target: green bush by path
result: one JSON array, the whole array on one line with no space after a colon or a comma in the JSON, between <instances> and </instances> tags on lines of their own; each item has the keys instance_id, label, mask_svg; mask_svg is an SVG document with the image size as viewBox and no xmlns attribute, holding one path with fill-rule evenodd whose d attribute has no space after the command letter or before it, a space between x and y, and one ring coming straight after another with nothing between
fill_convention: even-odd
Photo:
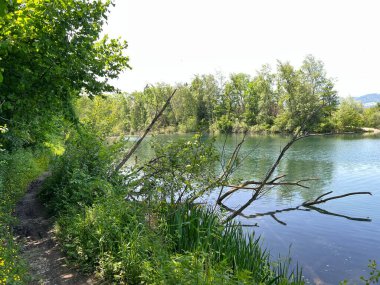
<instances>
[{"instance_id":1,"label":"green bush by path","mask_svg":"<svg viewBox=\"0 0 380 285\"><path fill-rule=\"evenodd\" d=\"M41 197L53 214L63 213L66 211L71 211L75 208L81 208L92 204L97 197L102 197L108 192L112 190L112 185L106 180L113 157L113 153L112 148L106 146L106 144L88 129L83 128L78 131L71 132L66 142L64 154L56 159L52 164L52 174L46 181L41 192Z\"/></svg>"}]
</instances>

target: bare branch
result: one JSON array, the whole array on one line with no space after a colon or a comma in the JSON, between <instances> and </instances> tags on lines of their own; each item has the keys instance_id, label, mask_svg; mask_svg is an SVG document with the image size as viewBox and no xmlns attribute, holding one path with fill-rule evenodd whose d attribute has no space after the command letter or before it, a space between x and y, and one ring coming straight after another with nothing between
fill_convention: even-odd
<instances>
[{"instance_id":1,"label":"bare branch","mask_svg":"<svg viewBox=\"0 0 380 285\"><path fill-rule=\"evenodd\" d=\"M274 163L265 176L261 183L257 189L252 195L252 197L242 206L225 219L225 223L231 220L242 213L247 207L251 205L253 201L257 200L270 178L272 176L279 164L286 152L295 142L311 135L304 132L306 128L307 124L311 119L319 110L319 108L309 114L305 119L300 125L298 129L295 132L292 138L285 146L281 151L279 155Z\"/></svg>"},{"instance_id":2,"label":"bare branch","mask_svg":"<svg viewBox=\"0 0 380 285\"><path fill-rule=\"evenodd\" d=\"M239 190L252 190L256 192L257 192L260 186L264 182L260 181L246 181L239 185L224 185L227 187L233 188L221 195L220 194L216 202L220 205L221 202L229 196L238 191ZM276 181L286 176L287 175L281 175L269 181L264 185L269 186L296 186L308 189L310 188L300 183L304 182L316 180L320 180L317 178L313 178L303 179L293 182L289 182L285 181L281 182L274 182ZM250 185L260 185L257 187L247 187Z\"/></svg>"},{"instance_id":3,"label":"bare branch","mask_svg":"<svg viewBox=\"0 0 380 285\"><path fill-rule=\"evenodd\" d=\"M373 221L369 218L360 218L352 217L345 215L335 213L331 212L328 211L317 207L311 206L307 206L307 208L309 208L318 212L322 214L334 216L341 217L346 219L356 221L369 222Z\"/></svg>"},{"instance_id":4,"label":"bare branch","mask_svg":"<svg viewBox=\"0 0 380 285\"><path fill-rule=\"evenodd\" d=\"M171 100L175 94L177 90L178 89L175 89L166 101L162 108L161 109L155 116L149 125L146 129L143 135L136 141L128 152L122 160L116 167L113 173L115 173L119 171L125 164L136 150L141 143L152 128L159 118L163 113L170 103Z\"/></svg>"},{"instance_id":5,"label":"bare branch","mask_svg":"<svg viewBox=\"0 0 380 285\"><path fill-rule=\"evenodd\" d=\"M311 202L305 202L301 205L304 206L310 206L318 204L324 203L331 200L338 199L349 196L356 195L372 195L372 193L370 192L354 192L348 193L341 195L331 197L323 200L318 200L322 197L330 193L332 193L332 191L323 195L322 195L315 200Z\"/></svg>"},{"instance_id":6,"label":"bare branch","mask_svg":"<svg viewBox=\"0 0 380 285\"><path fill-rule=\"evenodd\" d=\"M286 223L280 220L273 214L269 215L277 222L285 226L288 225Z\"/></svg>"},{"instance_id":7,"label":"bare branch","mask_svg":"<svg viewBox=\"0 0 380 285\"><path fill-rule=\"evenodd\" d=\"M278 219L275 214L292 211L308 211L313 210L318 212L322 214L336 216L355 221L361 221L368 222L373 221L369 218L358 218L331 212L314 206L314 205L324 203L331 200L338 199L354 195L373 195L369 192L353 192L331 197L320 201L320 198L332 193L331 191L317 197L314 201L310 202L305 202L298 206L281 209L262 213L257 213L250 215L246 215L242 213L238 214L243 217L248 219L260 217L265 216L270 216L279 223L286 226L286 223ZM221 206L226 210L234 213L237 211L221 203Z\"/></svg>"}]
</instances>

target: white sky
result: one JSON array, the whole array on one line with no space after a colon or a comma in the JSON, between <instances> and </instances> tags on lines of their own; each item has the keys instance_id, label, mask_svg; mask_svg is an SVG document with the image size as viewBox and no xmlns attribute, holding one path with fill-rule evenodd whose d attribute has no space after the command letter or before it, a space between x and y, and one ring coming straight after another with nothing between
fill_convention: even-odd
<instances>
[{"instance_id":1,"label":"white sky","mask_svg":"<svg viewBox=\"0 0 380 285\"><path fill-rule=\"evenodd\" d=\"M129 45L127 52L133 70L125 72L116 83L117 88L127 91L142 90L147 83L165 82L170 83L190 81L194 74L216 73L218 70L227 75L231 73L243 72L253 75L264 64L269 63L275 69L277 59L287 61L298 67L307 54L311 54L324 62L328 75L337 79L336 88L341 96L357 96L369 93L380 93L380 0L374 0L149 0L115 0L116 5L111 11L105 31L113 37L120 36L128 41Z\"/></svg>"}]
</instances>

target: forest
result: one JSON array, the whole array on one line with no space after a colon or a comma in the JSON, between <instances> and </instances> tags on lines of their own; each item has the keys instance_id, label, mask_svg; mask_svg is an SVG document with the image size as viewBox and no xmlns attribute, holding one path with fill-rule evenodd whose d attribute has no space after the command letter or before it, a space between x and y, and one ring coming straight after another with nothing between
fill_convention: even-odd
<instances>
[{"instance_id":1,"label":"forest","mask_svg":"<svg viewBox=\"0 0 380 285\"><path fill-rule=\"evenodd\" d=\"M254 77L244 73L232 74L227 79L222 75L196 75L190 83L182 83L174 86L163 83L146 86L143 91L120 94L110 94L92 99L85 95L80 98L76 104L77 112L81 121L92 124L104 133L116 136L122 134L137 134L143 130L158 111L161 105L173 91L178 90L155 128L157 133L185 133L192 132L221 133L291 133L295 126L299 125L311 111L319 109L318 116L315 116L309 130L316 133L345 132L358 132L363 127L380 128L380 106L364 109L360 102L356 102L353 98L339 98L334 88L334 81L328 78L322 62L310 55L306 57L301 67L297 69L289 63L278 62L277 71L273 73L267 64Z\"/></svg>"},{"instance_id":2,"label":"forest","mask_svg":"<svg viewBox=\"0 0 380 285\"><path fill-rule=\"evenodd\" d=\"M327 77L323 63L308 55L299 69L286 62L279 62L275 73L266 65L254 76L233 73L227 80L221 76L205 75L195 76L191 83L172 86L165 84L148 85L142 92L121 95L109 82L130 67L126 41L100 35L113 1L0 0L0 284L40 284L31 273L31 268L20 243L15 237L20 223L15 216L15 211L31 183L39 177L44 177L38 196L54 223L54 234L70 265L102 282L113 284L304 284L301 268L290 268L288 260L272 260L256 236L245 234L240 224L232 219L225 219L224 210L199 206L194 200L231 182L228 174L236 167L238 150L225 159L226 163L223 173L215 173L214 165L222 159L211 141L205 141L199 133L190 139L152 145L155 155L151 160L120 171L114 169L130 148L123 135L142 132L157 114L170 95L176 91L169 105L154 127L157 132L278 132L301 135L313 132L357 131L362 126L378 128L380 123L380 106L365 110L350 98L339 102L333 80ZM379 273L374 266L373 274L365 280L369 284L377 278ZM259 186L264 189L270 181L269 176Z\"/></svg>"}]
</instances>

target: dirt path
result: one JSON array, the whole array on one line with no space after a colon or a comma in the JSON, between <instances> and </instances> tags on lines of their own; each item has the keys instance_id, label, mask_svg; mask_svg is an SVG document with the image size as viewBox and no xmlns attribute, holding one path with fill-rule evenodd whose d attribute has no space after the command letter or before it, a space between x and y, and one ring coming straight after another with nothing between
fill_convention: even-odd
<instances>
[{"instance_id":1,"label":"dirt path","mask_svg":"<svg viewBox=\"0 0 380 285\"><path fill-rule=\"evenodd\" d=\"M15 214L19 218L20 222L15 231L17 239L22 246L22 256L29 264L31 274L33 279L29 284L34 285L74 285L97 284L93 279L79 273L74 269L67 266L64 255L61 252L54 236L53 229L53 222L48 216L46 210L39 200L37 195L43 181L49 174L45 173L40 177L29 185L28 191L24 197L17 205Z\"/></svg>"}]
</instances>

